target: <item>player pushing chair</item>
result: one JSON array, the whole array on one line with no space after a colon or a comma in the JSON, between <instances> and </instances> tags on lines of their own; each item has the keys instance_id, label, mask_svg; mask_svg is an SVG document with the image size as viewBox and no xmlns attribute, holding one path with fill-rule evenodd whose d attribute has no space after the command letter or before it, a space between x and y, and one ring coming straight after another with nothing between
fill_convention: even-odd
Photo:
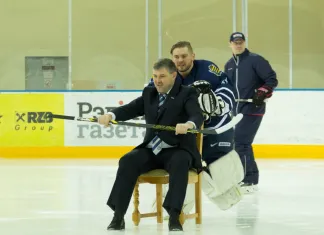
<instances>
[{"instance_id":1,"label":"player pushing chair","mask_svg":"<svg viewBox=\"0 0 324 235\"><path fill-rule=\"evenodd\" d=\"M170 52L172 59L177 67L177 79L184 85L195 87L199 93L198 101L205 118L204 123L204 128L208 130L213 130L225 126L232 121L231 113L235 103L234 86L228 78L226 74L221 71L216 64L208 60L197 60L190 42L186 41L179 41L172 46ZM243 167L238 154L233 148L234 136L234 131L231 127L228 131L224 132L219 135L205 135L203 139L202 159L207 165L203 174L202 188L204 192L209 198L213 202L220 208L224 210L231 207L241 200L240 188L238 183L242 181L244 174ZM194 187L188 184L183 210L184 214L189 214L194 206ZM152 209L156 211L156 203L154 200ZM163 191L163 195L165 195L166 185Z\"/></svg>"}]
</instances>

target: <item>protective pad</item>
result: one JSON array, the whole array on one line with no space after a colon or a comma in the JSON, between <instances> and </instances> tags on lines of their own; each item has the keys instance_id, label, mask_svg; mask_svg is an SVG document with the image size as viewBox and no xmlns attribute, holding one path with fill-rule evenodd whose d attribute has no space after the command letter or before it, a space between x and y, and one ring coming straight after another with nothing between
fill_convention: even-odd
<instances>
[{"instance_id":1,"label":"protective pad","mask_svg":"<svg viewBox=\"0 0 324 235\"><path fill-rule=\"evenodd\" d=\"M210 116L211 115L216 112L216 111L218 108L218 102L215 95L211 90L210 92L205 94L201 93L198 98L198 101L201 109L203 113L204 113Z\"/></svg>"},{"instance_id":2,"label":"protective pad","mask_svg":"<svg viewBox=\"0 0 324 235\"><path fill-rule=\"evenodd\" d=\"M242 199L242 193L240 189L240 186L236 185L238 186L233 186L232 188L228 190L223 194L219 196L213 198L209 197L210 200L215 204L222 210L226 210L229 209L236 204Z\"/></svg>"},{"instance_id":3,"label":"protective pad","mask_svg":"<svg viewBox=\"0 0 324 235\"><path fill-rule=\"evenodd\" d=\"M242 163L236 151L232 150L232 151L210 164L202 173L202 189L206 195L209 199L220 207L220 209L225 208L227 209L238 202L241 198L241 193L239 189L239 183L243 180L244 176L244 171Z\"/></svg>"}]
</instances>

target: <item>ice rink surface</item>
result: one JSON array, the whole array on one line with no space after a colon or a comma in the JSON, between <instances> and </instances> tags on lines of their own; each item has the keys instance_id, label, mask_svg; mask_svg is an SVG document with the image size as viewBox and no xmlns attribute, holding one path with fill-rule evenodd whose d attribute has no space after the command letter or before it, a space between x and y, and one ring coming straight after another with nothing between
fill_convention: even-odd
<instances>
[{"instance_id":1,"label":"ice rink surface","mask_svg":"<svg viewBox=\"0 0 324 235\"><path fill-rule=\"evenodd\" d=\"M131 220L133 205L131 201L125 220L126 224L126 230L122 232L107 231L106 227L110 223L113 214L106 205L106 201L111 189L117 168L117 160L10 160L0 159L0 235L92 235L115 234L139 234L144 235L169 234L166 220L163 224L157 224L155 218L143 218L139 226L135 227ZM310 160L257 160L260 171L260 183L258 192L250 195L245 195L243 199L239 204L227 211L221 211L204 196L203 201L203 220L201 225L196 225L194 220L187 220L184 226L184 232L174 232L171 234L242 235L324 235L324 161ZM150 212L155 191L154 185L140 185L140 211L145 212Z\"/></svg>"}]
</instances>

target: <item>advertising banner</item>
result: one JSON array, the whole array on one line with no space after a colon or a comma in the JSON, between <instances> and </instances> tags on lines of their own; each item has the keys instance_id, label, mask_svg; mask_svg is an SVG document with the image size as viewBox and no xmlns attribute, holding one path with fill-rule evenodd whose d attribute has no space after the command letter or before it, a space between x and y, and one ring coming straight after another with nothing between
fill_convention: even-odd
<instances>
[{"instance_id":1,"label":"advertising banner","mask_svg":"<svg viewBox=\"0 0 324 235\"><path fill-rule=\"evenodd\" d=\"M50 113L63 113L64 109L64 94L0 94L0 101L1 105L0 114L0 146L5 147L34 147L57 146L64 146L64 122L55 121L50 117Z\"/></svg>"},{"instance_id":2,"label":"advertising banner","mask_svg":"<svg viewBox=\"0 0 324 235\"><path fill-rule=\"evenodd\" d=\"M131 127L112 125L106 128L103 127L95 123L81 122L65 120L65 146L135 146L141 143L145 134L145 128ZM128 103L141 95L141 92L119 92L81 93L71 93L65 94L65 107L64 114L67 115L82 117L89 117L101 115L106 113L112 109L121 105ZM144 123L143 116L129 121Z\"/></svg>"}]
</instances>

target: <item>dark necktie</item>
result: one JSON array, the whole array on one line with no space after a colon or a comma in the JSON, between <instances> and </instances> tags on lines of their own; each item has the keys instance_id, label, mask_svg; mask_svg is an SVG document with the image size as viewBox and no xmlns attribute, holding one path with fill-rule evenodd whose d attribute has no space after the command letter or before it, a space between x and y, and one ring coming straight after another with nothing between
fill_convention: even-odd
<instances>
[{"instance_id":1,"label":"dark necktie","mask_svg":"<svg viewBox=\"0 0 324 235\"><path fill-rule=\"evenodd\" d=\"M162 140L157 136L155 136L152 141L152 150L155 155L157 155L162 149L161 144L162 146ZM166 98L166 94L159 94L159 97L158 112L160 108L163 104Z\"/></svg>"}]
</instances>

